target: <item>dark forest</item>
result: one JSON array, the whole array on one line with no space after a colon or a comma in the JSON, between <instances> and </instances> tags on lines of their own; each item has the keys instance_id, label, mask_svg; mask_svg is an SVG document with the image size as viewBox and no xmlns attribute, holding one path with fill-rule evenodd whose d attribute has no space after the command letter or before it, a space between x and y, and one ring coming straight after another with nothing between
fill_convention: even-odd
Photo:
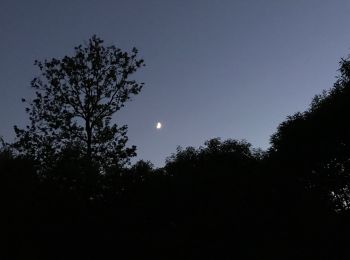
<instances>
[{"instance_id":1,"label":"dark forest","mask_svg":"<svg viewBox=\"0 0 350 260\"><path fill-rule=\"evenodd\" d=\"M114 124L113 116L140 91L148 91L132 77L145 63L136 49L126 53L114 46L106 46L100 38L93 36L87 43L76 47L72 56L36 62L41 74L30 83L35 97L30 100L23 97L30 124L24 128L14 127L16 138L13 143L2 142L0 153L0 178L2 207L1 233L5 241L2 259L131 259L135 258L192 259L349 259L350 207L350 70L350 58L340 59L338 75L333 87L315 96L306 111L293 114L280 124L270 139L270 148L266 150L254 149L251 144L244 140L214 138L207 141L200 147L178 148L175 153L169 156L164 167L156 168L148 161L131 162L137 151L135 146L128 147L127 126Z\"/></svg>"}]
</instances>

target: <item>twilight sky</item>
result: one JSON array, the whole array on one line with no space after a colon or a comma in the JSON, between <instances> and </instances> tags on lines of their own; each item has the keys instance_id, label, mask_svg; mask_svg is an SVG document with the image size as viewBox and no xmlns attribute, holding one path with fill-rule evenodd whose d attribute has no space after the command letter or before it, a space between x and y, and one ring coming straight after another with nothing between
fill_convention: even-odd
<instances>
[{"instance_id":1,"label":"twilight sky","mask_svg":"<svg viewBox=\"0 0 350 260\"><path fill-rule=\"evenodd\" d=\"M177 146L198 146L212 137L246 139L255 147L268 148L269 138L286 116L306 108L315 94L331 87L337 74L338 61L350 53L350 0L216 0L109 0L59 0L0 0L0 133L8 142L14 138L13 125L25 126L27 117L20 99L33 95L28 83L39 71L32 65L35 59L58 58L72 53L73 47L82 43L95 34L104 39L107 45L114 44L126 51L136 46L147 65L136 77L146 84L141 94L137 96L115 117L115 121L129 125L129 144L138 145L138 159L150 160L157 166L162 166L166 157L175 151ZM163 122L162 131L154 129L157 121Z\"/></svg>"}]
</instances>

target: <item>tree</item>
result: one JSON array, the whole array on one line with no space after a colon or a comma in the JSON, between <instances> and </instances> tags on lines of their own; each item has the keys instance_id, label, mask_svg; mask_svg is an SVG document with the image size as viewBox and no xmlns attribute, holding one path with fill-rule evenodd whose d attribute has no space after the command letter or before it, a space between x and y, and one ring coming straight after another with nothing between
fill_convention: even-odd
<instances>
[{"instance_id":1,"label":"tree","mask_svg":"<svg viewBox=\"0 0 350 260\"><path fill-rule=\"evenodd\" d=\"M17 138L15 146L18 151L35 159L43 165L52 165L60 153L73 150L81 155L89 164L94 163L101 167L106 167L114 165L123 165L128 162L130 157L135 155L136 146L126 147L127 137L127 126L119 126L112 122L112 116L123 107L126 101L141 91L143 84L129 78L141 67L144 66L144 61L137 57L138 51L134 47L130 53L125 52L114 46L105 47L102 40L94 35L86 44L75 47L73 55L58 59L45 60L44 62L34 61L41 71L41 76L34 78L31 83L31 88L35 89L35 98L30 102L26 110L29 115L30 123L25 130L14 126Z\"/></svg>"},{"instance_id":2,"label":"tree","mask_svg":"<svg viewBox=\"0 0 350 260\"><path fill-rule=\"evenodd\" d=\"M285 174L303 184L306 189L314 193L318 192L320 198L323 197L326 202L332 201L332 207L338 211L350 208L350 124L348 119L350 111L350 58L340 60L339 76L333 87L329 91L325 91L320 95L315 96L311 103L310 107L303 113L297 113L290 117L278 127L278 131L272 136L271 141L272 145L270 155L276 164L280 165Z\"/></svg>"}]
</instances>

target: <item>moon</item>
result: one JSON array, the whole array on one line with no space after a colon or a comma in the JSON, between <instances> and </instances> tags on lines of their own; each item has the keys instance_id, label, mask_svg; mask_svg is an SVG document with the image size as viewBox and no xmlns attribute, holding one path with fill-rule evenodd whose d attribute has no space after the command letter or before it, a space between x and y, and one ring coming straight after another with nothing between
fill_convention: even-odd
<instances>
[{"instance_id":1,"label":"moon","mask_svg":"<svg viewBox=\"0 0 350 260\"><path fill-rule=\"evenodd\" d=\"M156 129L161 129L162 127L162 126L161 122L157 122L156 127Z\"/></svg>"}]
</instances>

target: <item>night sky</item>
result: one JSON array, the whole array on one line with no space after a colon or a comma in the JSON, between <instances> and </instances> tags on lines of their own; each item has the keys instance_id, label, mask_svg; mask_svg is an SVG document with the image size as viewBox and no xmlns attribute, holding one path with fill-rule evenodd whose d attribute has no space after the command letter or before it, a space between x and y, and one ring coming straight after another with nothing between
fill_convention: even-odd
<instances>
[{"instance_id":1,"label":"night sky","mask_svg":"<svg viewBox=\"0 0 350 260\"><path fill-rule=\"evenodd\" d=\"M242 1L183 0L71 1L32 1L0 0L0 90L0 133L8 142L14 138L13 125L25 126L27 119L21 99L33 95L28 83L39 72L33 64L35 59L58 58L72 54L73 47L86 41L94 34L104 39L107 45L114 44L125 51L137 46L147 65L135 77L146 84L143 91L137 96L115 117L115 121L129 126L129 144L138 146L138 159L150 160L157 166L162 166L166 157L175 152L178 145L185 147L202 145L204 141L214 137L245 139L255 147L268 148L269 138L286 116L305 109L315 94L331 87L335 80L339 59L350 54L350 0L297 0L291 1L271 0ZM164 127L159 131L155 127L159 120Z\"/></svg>"}]
</instances>

